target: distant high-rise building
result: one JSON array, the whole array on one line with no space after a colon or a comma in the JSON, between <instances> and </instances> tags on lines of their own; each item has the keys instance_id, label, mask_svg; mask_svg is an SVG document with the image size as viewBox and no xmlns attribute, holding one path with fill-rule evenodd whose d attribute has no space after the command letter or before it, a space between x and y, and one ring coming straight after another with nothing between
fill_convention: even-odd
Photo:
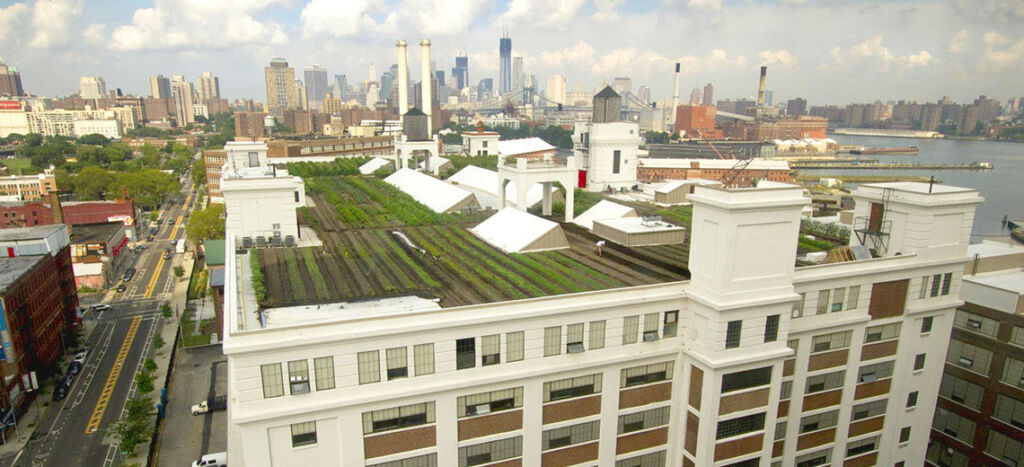
<instances>
[{"instance_id":1,"label":"distant high-rise building","mask_svg":"<svg viewBox=\"0 0 1024 467\"><path fill-rule=\"evenodd\" d=\"M433 74L435 79L438 81L438 86L440 87L444 87L446 86L445 75L443 70L436 70Z\"/></svg>"},{"instance_id":2,"label":"distant high-rise building","mask_svg":"<svg viewBox=\"0 0 1024 467\"><path fill-rule=\"evenodd\" d=\"M698 88L694 88L691 92L689 103L691 105L701 105L702 91Z\"/></svg>"},{"instance_id":3,"label":"distant high-rise building","mask_svg":"<svg viewBox=\"0 0 1024 467\"><path fill-rule=\"evenodd\" d=\"M174 75L171 80L171 87L172 97L175 108L175 115L178 126L184 126L194 122L193 99L194 89L191 83L185 80L184 76L180 75Z\"/></svg>"},{"instance_id":4,"label":"distant high-rise building","mask_svg":"<svg viewBox=\"0 0 1024 467\"><path fill-rule=\"evenodd\" d=\"M397 82L394 79L394 75L389 72L381 75L380 80L380 87L381 101L386 101L391 99L392 91ZM389 105L394 105L397 109L397 103L389 103Z\"/></svg>"},{"instance_id":5,"label":"distant high-rise building","mask_svg":"<svg viewBox=\"0 0 1024 467\"><path fill-rule=\"evenodd\" d=\"M0 96L21 96L25 95L21 79L20 74L16 68L6 65L4 61L0 58Z\"/></svg>"},{"instance_id":6,"label":"distant high-rise building","mask_svg":"<svg viewBox=\"0 0 1024 467\"><path fill-rule=\"evenodd\" d=\"M789 116L795 116L793 117L803 116L807 115L807 103L806 99L802 98L796 98L788 100L786 110L786 114Z\"/></svg>"},{"instance_id":7,"label":"distant high-rise building","mask_svg":"<svg viewBox=\"0 0 1024 467\"><path fill-rule=\"evenodd\" d=\"M613 90L621 96L623 96L627 93L632 93L632 88L631 79L627 77L616 77L612 82L611 86Z\"/></svg>"},{"instance_id":8,"label":"distant high-rise building","mask_svg":"<svg viewBox=\"0 0 1024 467\"><path fill-rule=\"evenodd\" d=\"M170 80L162 75L158 75L149 77L152 98L167 99L171 98Z\"/></svg>"},{"instance_id":9,"label":"distant high-rise building","mask_svg":"<svg viewBox=\"0 0 1024 467\"><path fill-rule=\"evenodd\" d=\"M285 58L274 58L265 69L265 75L267 95L267 108L272 115L279 119L283 119L285 110L299 108L299 95L295 77L294 68L289 66Z\"/></svg>"},{"instance_id":10,"label":"distant high-rise building","mask_svg":"<svg viewBox=\"0 0 1024 467\"><path fill-rule=\"evenodd\" d=\"M651 91L649 87L645 85L641 85L638 89L637 96L642 102L647 103L651 103Z\"/></svg>"},{"instance_id":11,"label":"distant high-rise building","mask_svg":"<svg viewBox=\"0 0 1024 467\"><path fill-rule=\"evenodd\" d=\"M764 96L765 102L765 106L770 107L772 107L774 103L773 98L773 91L771 90L766 90Z\"/></svg>"},{"instance_id":12,"label":"distant high-rise building","mask_svg":"<svg viewBox=\"0 0 1024 467\"><path fill-rule=\"evenodd\" d=\"M566 104L566 78L562 75L553 75L548 78L546 91L547 97L550 100L560 104Z\"/></svg>"},{"instance_id":13,"label":"distant high-rise building","mask_svg":"<svg viewBox=\"0 0 1024 467\"><path fill-rule=\"evenodd\" d=\"M982 95L974 101L974 105L978 107L978 120L984 123L994 120L999 115L999 102L995 99L988 98L984 95Z\"/></svg>"},{"instance_id":14,"label":"distant high-rise building","mask_svg":"<svg viewBox=\"0 0 1024 467\"><path fill-rule=\"evenodd\" d=\"M920 128L926 131L936 131L941 122L942 108L940 105L933 103L922 105Z\"/></svg>"},{"instance_id":15,"label":"distant high-rise building","mask_svg":"<svg viewBox=\"0 0 1024 467\"><path fill-rule=\"evenodd\" d=\"M503 94L512 90L512 60L511 56L512 44L510 37L501 37L499 44L499 92Z\"/></svg>"},{"instance_id":16,"label":"distant high-rise building","mask_svg":"<svg viewBox=\"0 0 1024 467\"><path fill-rule=\"evenodd\" d=\"M369 68L368 81L372 81L376 79L377 79L378 74L377 76L375 65L371 62L369 66Z\"/></svg>"},{"instance_id":17,"label":"distant high-rise building","mask_svg":"<svg viewBox=\"0 0 1024 467\"><path fill-rule=\"evenodd\" d=\"M455 57L455 68L452 69L452 74L451 76L452 84L456 86L456 89L460 90L469 85L468 62L468 56L463 55Z\"/></svg>"},{"instance_id":18,"label":"distant high-rise building","mask_svg":"<svg viewBox=\"0 0 1024 467\"><path fill-rule=\"evenodd\" d=\"M956 131L958 135L968 135L974 133L979 122L979 116L980 110L977 105L969 105L967 106L963 106L959 114L960 118L958 119Z\"/></svg>"},{"instance_id":19,"label":"distant high-rise building","mask_svg":"<svg viewBox=\"0 0 1024 467\"><path fill-rule=\"evenodd\" d=\"M304 79L307 92L307 96L311 107L315 109L319 109L321 101L329 91L327 69L316 65L304 67Z\"/></svg>"},{"instance_id":20,"label":"distant high-rise building","mask_svg":"<svg viewBox=\"0 0 1024 467\"><path fill-rule=\"evenodd\" d=\"M334 90L335 97L337 97L343 101L346 99L346 94L348 90L348 85L346 75L342 74L337 74L333 76L335 81L334 85L335 91Z\"/></svg>"},{"instance_id":21,"label":"distant high-rise building","mask_svg":"<svg viewBox=\"0 0 1024 467\"><path fill-rule=\"evenodd\" d=\"M525 85L525 81L524 62L523 57L512 57L512 82L510 91L513 93L519 92Z\"/></svg>"},{"instance_id":22,"label":"distant high-rise building","mask_svg":"<svg viewBox=\"0 0 1024 467\"><path fill-rule=\"evenodd\" d=\"M707 83L703 90L703 97L702 104L705 106L713 106L714 101L713 99L714 89L712 83Z\"/></svg>"},{"instance_id":23,"label":"distant high-rise building","mask_svg":"<svg viewBox=\"0 0 1024 467\"><path fill-rule=\"evenodd\" d=\"M80 77L79 94L82 99L102 99L107 97L107 93L105 83L102 77Z\"/></svg>"},{"instance_id":24,"label":"distant high-rise building","mask_svg":"<svg viewBox=\"0 0 1024 467\"><path fill-rule=\"evenodd\" d=\"M220 99L219 78L215 76L213 76L211 72L203 72L201 76L198 79L198 92L200 101L204 101L216 99Z\"/></svg>"},{"instance_id":25,"label":"distant high-rise building","mask_svg":"<svg viewBox=\"0 0 1024 467\"><path fill-rule=\"evenodd\" d=\"M478 98L482 99L486 96L491 96L494 92L494 84L492 78L486 78L481 80L478 84Z\"/></svg>"}]
</instances>

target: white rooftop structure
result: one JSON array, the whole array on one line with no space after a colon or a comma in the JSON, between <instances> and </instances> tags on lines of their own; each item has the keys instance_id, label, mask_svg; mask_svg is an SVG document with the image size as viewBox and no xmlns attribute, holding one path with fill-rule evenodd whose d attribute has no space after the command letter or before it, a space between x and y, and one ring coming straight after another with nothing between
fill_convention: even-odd
<instances>
[{"instance_id":1,"label":"white rooftop structure","mask_svg":"<svg viewBox=\"0 0 1024 467\"><path fill-rule=\"evenodd\" d=\"M400 315L438 310L442 308L437 301L422 298L415 296L402 296L355 302L341 302L318 305L310 305L274 308L263 310L263 320L261 324L263 328L274 328L304 325L323 322L334 322Z\"/></svg>"},{"instance_id":2,"label":"white rooftop structure","mask_svg":"<svg viewBox=\"0 0 1024 467\"><path fill-rule=\"evenodd\" d=\"M672 232L685 230L684 228L664 221L653 221L649 222L640 217L623 217L612 219L598 219L594 222L607 226L626 233Z\"/></svg>"},{"instance_id":3,"label":"white rooftop structure","mask_svg":"<svg viewBox=\"0 0 1024 467\"><path fill-rule=\"evenodd\" d=\"M691 163L697 163L700 169L731 169L741 160L733 159L688 159L666 158L644 158L639 160L639 166L650 168L687 168L691 167ZM788 161L778 160L768 160L760 158L754 158L745 169L749 170L790 170Z\"/></svg>"},{"instance_id":4,"label":"white rooftop structure","mask_svg":"<svg viewBox=\"0 0 1024 467\"><path fill-rule=\"evenodd\" d=\"M545 151L553 151L557 149L540 138L535 137L527 138L498 141L498 148L499 154L503 156L513 156L533 153Z\"/></svg>"},{"instance_id":5,"label":"white rooftop structure","mask_svg":"<svg viewBox=\"0 0 1024 467\"><path fill-rule=\"evenodd\" d=\"M384 159L377 157L375 157L370 160L359 167L359 172L364 175L368 175L373 173L378 170L389 165L393 165L395 162Z\"/></svg>"},{"instance_id":6,"label":"white rooftop structure","mask_svg":"<svg viewBox=\"0 0 1024 467\"><path fill-rule=\"evenodd\" d=\"M482 206L488 206L499 208L498 203L498 172L473 165L468 165L447 179L448 182L476 192L478 200ZM543 186L539 182L530 187L527 193L527 207L531 207L543 199ZM511 205L515 206L518 199L516 184L507 184L505 192L506 201ZM556 192L557 188L552 187L552 192Z\"/></svg>"},{"instance_id":7,"label":"white rooftop structure","mask_svg":"<svg viewBox=\"0 0 1024 467\"><path fill-rule=\"evenodd\" d=\"M960 298L968 302L1012 314L1024 314L1024 271L1016 270L1007 270L979 275L963 276L960 292Z\"/></svg>"},{"instance_id":8,"label":"white rooftop structure","mask_svg":"<svg viewBox=\"0 0 1024 467\"><path fill-rule=\"evenodd\" d=\"M384 179L384 181L398 188L411 196L417 201L425 205L436 212L441 213L452 212L464 206L475 204L473 193L430 176L404 167Z\"/></svg>"},{"instance_id":9,"label":"white rooftop structure","mask_svg":"<svg viewBox=\"0 0 1024 467\"><path fill-rule=\"evenodd\" d=\"M660 184L653 190L657 193L670 193L679 188L688 185L699 185L720 186L721 182L717 181L697 178L692 179L680 180L670 180Z\"/></svg>"},{"instance_id":10,"label":"white rooftop structure","mask_svg":"<svg viewBox=\"0 0 1024 467\"><path fill-rule=\"evenodd\" d=\"M602 200L592 207L575 218L572 222L589 230L593 230L593 222L596 220L603 220L624 218L628 217L637 218L637 213L633 208L606 200Z\"/></svg>"},{"instance_id":11,"label":"white rooftop structure","mask_svg":"<svg viewBox=\"0 0 1024 467\"><path fill-rule=\"evenodd\" d=\"M488 243L508 253L517 253L567 248L568 244L559 224L510 207L502 210L470 230Z\"/></svg>"}]
</instances>

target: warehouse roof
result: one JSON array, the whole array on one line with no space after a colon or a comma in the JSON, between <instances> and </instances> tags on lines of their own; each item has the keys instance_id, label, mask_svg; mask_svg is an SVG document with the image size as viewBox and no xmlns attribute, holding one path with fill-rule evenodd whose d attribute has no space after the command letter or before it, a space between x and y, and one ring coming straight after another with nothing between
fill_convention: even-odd
<instances>
[{"instance_id":1,"label":"warehouse roof","mask_svg":"<svg viewBox=\"0 0 1024 467\"><path fill-rule=\"evenodd\" d=\"M425 205L436 212L441 213L449 212L468 198L474 196L471 192L444 182L436 178L409 169L403 168L383 180L413 197L417 201Z\"/></svg>"},{"instance_id":2,"label":"warehouse roof","mask_svg":"<svg viewBox=\"0 0 1024 467\"><path fill-rule=\"evenodd\" d=\"M514 208L509 207L501 210L490 218L470 230L490 244L508 253L515 253L550 249L567 248L568 244L561 232L561 227L556 223ZM553 234L557 228L557 235L562 235L561 240L548 244L542 245L538 242L549 234Z\"/></svg>"},{"instance_id":3,"label":"warehouse roof","mask_svg":"<svg viewBox=\"0 0 1024 467\"><path fill-rule=\"evenodd\" d=\"M24 274L34 268L37 263L43 260L43 256L22 256L24 257L4 258L0 258L0 294L7 292L7 289L19 279Z\"/></svg>"},{"instance_id":4,"label":"warehouse roof","mask_svg":"<svg viewBox=\"0 0 1024 467\"><path fill-rule=\"evenodd\" d=\"M225 239L208 239L203 242L205 261L207 266L225 265Z\"/></svg>"},{"instance_id":5,"label":"warehouse roof","mask_svg":"<svg viewBox=\"0 0 1024 467\"><path fill-rule=\"evenodd\" d=\"M593 230L593 221L600 220L613 219L627 217L636 217L637 213L633 208L606 200L602 200L575 218L572 222L589 230Z\"/></svg>"},{"instance_id":6,"label":"warehouse roof","mask_svg":"<svg viewBox=\"0 0 1024 467\"><path fill-rule=\"evenodd\" d=\"M721 182L717 181L695 178L691 179L681 180L671 180L662 184L655 189L655 192L662 193L670 193L679 188L688 185L713 185L720 186Z\"/></svg>"},{"instance_id":7,"label":"warehouse roof","mask_svg":"<svg viewBox=\"0 0 1024 467\"><path fill-rule=\"evenodd\" d=\"M0 229L0 241L6 241L29 240L44 238L51 234L55 231L68 228L63 224L53 224L49 225L44 225L6 229Z\"/></svg>"}]
</instances>

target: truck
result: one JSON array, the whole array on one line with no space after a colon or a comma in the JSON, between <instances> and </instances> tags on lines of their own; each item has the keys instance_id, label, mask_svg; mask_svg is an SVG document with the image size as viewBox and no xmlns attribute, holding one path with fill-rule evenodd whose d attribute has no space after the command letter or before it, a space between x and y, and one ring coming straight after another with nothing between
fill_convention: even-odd
<instances>
[{"instance_id":1,"label":"truck","mask_svg":"<svg viewBox=\"0 0 1024 467\"><path fill-rule=\"evenodd\" d=\"M180 254L180 253L184 253L186 248L186 240L184 239L178 239L175 246L175 251Z\"/></svg>"},{"instance_id":2,"label":"truck","mask_svg":"<svg viewBox=\"0 0 1024 467\"><path fill-rule=\"evenodd\" d=\"M191 406L191 413L194 415L201 415L210 412L226 410L227 404L226 395L216 396L200 402Z\"/></svg>"}]
</instances>

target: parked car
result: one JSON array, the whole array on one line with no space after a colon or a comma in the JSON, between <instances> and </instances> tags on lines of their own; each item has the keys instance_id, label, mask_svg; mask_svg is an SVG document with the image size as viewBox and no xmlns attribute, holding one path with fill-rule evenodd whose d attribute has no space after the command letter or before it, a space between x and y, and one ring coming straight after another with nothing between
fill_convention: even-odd
<instances>
[{"instance_id":1,"label":"parked car","mask_svg":"<svg viewBox=\"0 0 1024 467\"><path fill-rule=\"evenodd\" d=\"M74 380L75 375L70 373L66 373L63 379L63 383L66 387L70 388Z\"/></svg>"},{"instance_id":2,"label":"parked car","mask_svg":"<svg viewBox=\"0 0 1024 467\"><path fill-rule=\"evenodd\" d=\"M173 254L171 249L169 248L168 248L164 250L163 254L163 258L164 260L168 260L171 259L172 255Z\"/></svg>"},{"instance_id":3,"label":"parked car","mask_svg":"<svg viewBox=\"0 0 1024 467\"><path fill-rule=\"evenodd\" d=\"M98 305L93 305L89 308L94 312L97 312L106 311L111 309L111 306L106 304L96 304Z\"/></svg>"},{"instance_id":4,"label":"parked car","mask_svg":"<svg viewBox=\"0 0 1024 467\"><path fill-rule=\"evenodd\" d=\"M91 349L87 346L81 348L74 356L74 361L79 362L84 364L84 362L90 350Z\"/></svg>"},{"instance_id":5,"label":"parked car","mask_svg":"<svg viewBox=\"0 0 1024 467\"><path fill-rule=\"evenodd\" d=\"M201 456L202 457L192 463L192 467L227 467L227 456L226 452L219 452L217 453L212 453Z\"/></svg>"},{"instance_id":6,"label":"parked car","mask_svg":"<svg viewBox=\"0 0 1024 467\"><path fill-rule=\"evenodd\" d=\"M67 373L73 376L78 374L82 367L82 363L78 361L72 361L68 367Z\"/></svg>"},{"instance_id":7,"label":"parked car","mask_svg":"<svg viewBox=\"0 0 1024 467\"><path fill-rule=\"evenodd\" d=\"M123 276L123 281L126 282L130 282L133 278L137 270L133 267L129 267L125 272Z\"/></svg>"},{"instance_id":8,"label":"parked car","mask_svg":"<svg viewBox=\"0 0 1024 467\"><path fill-rule=\"evenodd\" d=\"M127 288L127 286L126 285L122 283L117 286L116 289L117 292L125 292Z\"/></svg>"},{"instance_id":9,"label":"parked car","mask_svg":"<svg viewBox=\"0 0 1024 467\"><path fill-rule=\"evenodd\" d=\"M53 396L52 400L55 402L62 400L66 397L67 393L67 388L62 384L57 384L53 392Z\"/></svg>"},{"instance_id":10,"label":"parked car","mask_svg":"<svg viewBox=\"0 0 1024 467\"><path fill-rule=\"evenodd\" d=\"M207 399L191 406L191 413L194 415L199 415L215 411L226 410L227 404L226 396L222 395Z\"/></svg>"}]
</instances>

